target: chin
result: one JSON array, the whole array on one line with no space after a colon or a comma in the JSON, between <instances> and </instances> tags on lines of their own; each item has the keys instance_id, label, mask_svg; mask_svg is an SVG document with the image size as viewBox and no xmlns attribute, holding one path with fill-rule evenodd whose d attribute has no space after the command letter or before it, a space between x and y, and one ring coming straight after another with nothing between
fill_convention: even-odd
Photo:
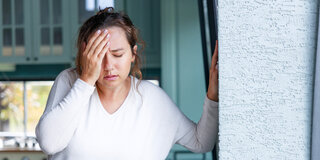
<instances>
[{"instance_id":1,"label":"chin","mask_svg":"<svg viewBox=\"0 0 320 160\"><path fill-rule=\"evenodd\" d=\"M103 80L99 82L99 84L108 88L113 88L118 86L122 84L120 83L124 82L122 80L118 78L119 79L113 80L109 80L101 79Z\"/></svg>"}]
</instances>

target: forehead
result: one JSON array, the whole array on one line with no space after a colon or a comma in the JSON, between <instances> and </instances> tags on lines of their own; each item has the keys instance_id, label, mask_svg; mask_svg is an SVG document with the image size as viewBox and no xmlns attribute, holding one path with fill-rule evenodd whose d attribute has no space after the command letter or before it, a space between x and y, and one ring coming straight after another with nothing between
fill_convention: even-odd
<instances>
[{"instance_id":1,"label":"forehead","mask_svg":"<svg viewBox=\"0 0 320 160\"><path fill-rule=\"evenodd\" d=\"M104 29L107 29L109 34L110 34L110 40L111 44L113 43L117 43L128 44L129 46L129 43L126 36L125 32L122 28L118 27L114 26L116 27L111 27L99 29L103 32ZM89 36L88 40L90 40L96 32L95 32Z\"/></svg>"},{"instance_id":2,"label":"forehead","mask_svg":"<svg viewBox=\"0 0 320 160\"><path fill-rule=\"evenodd\" d=\"M108 27L107 29L110 35L110 42L112 43L117 42L128 43L128 42L125 32L122 28L118 27Z\"/></svg>"},{"instance_id":3,"label":"forehead","mask_svg":"<svg viewBox=\"0 0 320 160\"><path fill-rule=\"evenodd\" d=\"M124 30L120 27L108 27L107 29L110 35L110 50L116 50L121 48L127 50L130 48L130 45L127 38Z\"/></svg>"}]
</instances>

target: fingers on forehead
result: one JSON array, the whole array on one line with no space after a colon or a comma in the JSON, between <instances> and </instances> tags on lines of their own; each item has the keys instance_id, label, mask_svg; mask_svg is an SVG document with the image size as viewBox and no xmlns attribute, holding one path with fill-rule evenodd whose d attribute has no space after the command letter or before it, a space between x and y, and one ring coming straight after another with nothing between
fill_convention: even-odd
<instances>
[{"instance_id":1,"label":"fingers on forehead","mask_svg":"<svg viewBox=\"0 0 320 160\"><path fill-rule=\"evenodd\" d=\"M108 31L103 32L101 31L102 32L97 32L93 35L92 36L89 41L88 45L90 48L94 47L94 48L99 44L100 44L101 41L105 39L105 38L108 34Z\"/></svg>"}]
</instances>

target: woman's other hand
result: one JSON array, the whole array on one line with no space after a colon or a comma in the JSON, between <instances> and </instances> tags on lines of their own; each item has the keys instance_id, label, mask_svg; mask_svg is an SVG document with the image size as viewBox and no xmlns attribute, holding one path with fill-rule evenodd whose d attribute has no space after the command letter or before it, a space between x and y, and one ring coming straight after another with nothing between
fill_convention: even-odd
<instances>
[{"instance_id":1,"label":"woman's other hand","mask_svg":"<svg viewBox=\"0 0 320 160\"><path fill-rule=\"evenodd\" d=\"M207 97L211 100L218 102L219 101L218 92L218 68L217 64L218 58L218 41L216 41L216 43L214 53L212 58L210 70L209 77L209 84L208 88Z\"/></svg>"},{"instance_id":2,"label":"woman's other hand","mask_svg":"<svg viewBox=\"0 0 320 160\"><path fill-rule=\"evenodd\" d=\"M101 70L101 64L104 57L109 48L110 44L109 40L110 38L110 34L109 34L107 29L103 30L98 30L92 36L89 40L88 44L86 45L84 41L81 47L82 52L81 63L81 71L80 79L81 79L89 84L93 86L95 84L99 77Z\"/></svg>"}]
</instances>

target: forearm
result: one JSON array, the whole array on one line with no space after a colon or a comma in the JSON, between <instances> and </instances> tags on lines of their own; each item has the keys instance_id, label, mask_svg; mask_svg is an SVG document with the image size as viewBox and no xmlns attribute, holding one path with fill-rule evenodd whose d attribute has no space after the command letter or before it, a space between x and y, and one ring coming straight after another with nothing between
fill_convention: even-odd
<instances>
[{"instance_id":1,"label":"forearm","mask_svg":"<svg viewBox=\"0 0 320 160\"><path fill-rule=\"evenodd\" d=\"M90 86L84 82L78 79L74 84L67 95L55 106L50 107L51 109L44 114L41 118L37 126L36 131L37 138L42 149L48 154L53 154L62 150L66 147L73 135L82 114L86 109L88 105L87 104L94 89L94 87Z\"/></svg>"},{"instance_id":2,"label":"forearm","mask_svg":"<svg viewBox=\"0 0 320 160\"><path fill-rule=\"evenodd\" d=\"M206 97L201 118L198 124L191 124L191 128L189 132L181 139L179 143L186 147L188 149L193 152L202 153L207 152L212 150L214 146L218 131L218 103L210 100Z\"/></svg>"},{"instance_id":3,"label":"forearm","mask_svg":"<svg viewBox=\"0 0 320 160\"><path fill-rule=\"evenodd\" d=\"M218 102L216 102L212 101L207 98L206 97L205 103L203 109L203 113L201 118L197 125L197 130L198 140L202 146L205 151L205 152L210 151L213 149L218 132Z\"/></svg>"}]
</instances>

